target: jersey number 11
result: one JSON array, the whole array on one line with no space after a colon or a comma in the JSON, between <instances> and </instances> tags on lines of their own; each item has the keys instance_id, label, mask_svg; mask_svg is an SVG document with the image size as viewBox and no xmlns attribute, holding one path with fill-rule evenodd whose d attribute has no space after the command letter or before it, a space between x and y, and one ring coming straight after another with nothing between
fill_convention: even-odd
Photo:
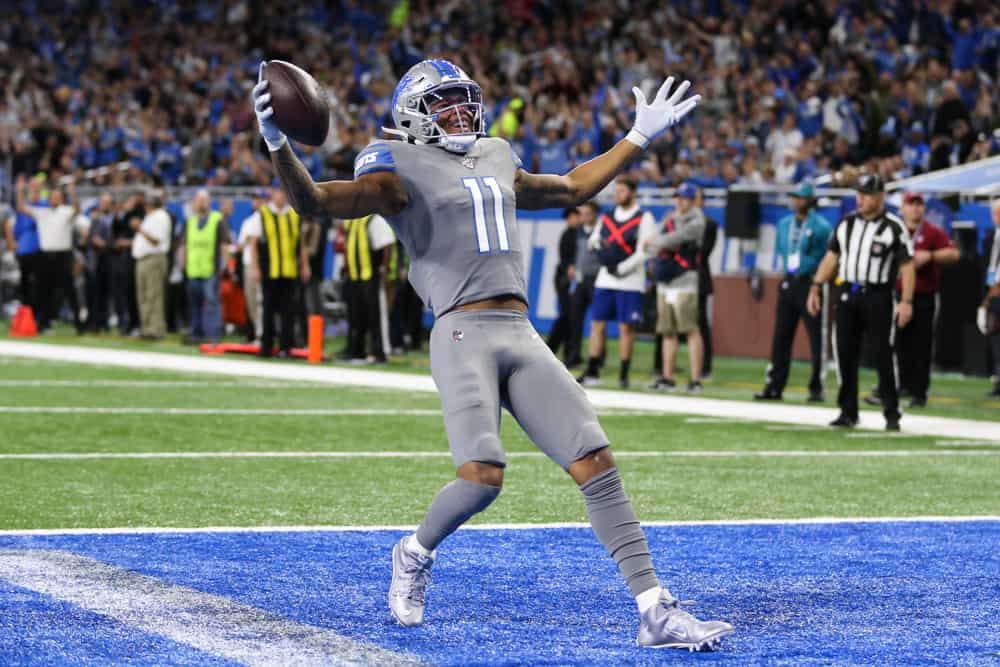
<instances>
[{"instance_id":1,"label":"jersey number 11","mask_svg":"<svg viewBox=\"0 0 1000 667\"><path fill-rule=\"evenodd\" d=\"M502 191L495 177L489 176L481 178L473 177L462 178L462 184L469 191L472 198L478 251L481 255L494 252L491 246L487 225L487 217L484 201L483 186L489 189L492 195L494 220L498 245L497 252L505 253L510 251L508 234L504 216L504 207Z\"/></svg>"}]
</instances>

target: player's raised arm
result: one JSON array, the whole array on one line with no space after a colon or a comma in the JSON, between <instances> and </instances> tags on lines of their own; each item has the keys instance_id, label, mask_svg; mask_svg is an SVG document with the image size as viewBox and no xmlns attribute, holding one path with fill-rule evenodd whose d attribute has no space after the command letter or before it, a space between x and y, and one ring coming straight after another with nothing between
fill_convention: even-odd
<instances>
[{"instance_id":1,"label":"player's raised arm","mask_svg":"<svg viewBox=\"0 0 1000 667\"><path fill-rule=\"evenodd\" d=\"M634 126L626 136L608 151L577 167L565 175L533 174L518 169L515 184L517 207L523 209L559 208L581 204L594 196L631 162L638 158L655 138L677 123L697 105L702 96L696 95L683 99L690 85L690 81L683 81L671 95L674 78L670 77L663 84L652 102L648 103L642 91L636 87L632 89L636 99L636 115Z\"/></svg>"},{"instance_id":2,"label":"player's raised arm","mask_svg":"<svg viewBox=\"0 0 1000 667\"><path fill-rule=\"evenodd\" d=\"M357 176L354 181L330 181L316 184L308 171L291 149L285 136L271 119L274 113L267 81L263 76L263 62L258 82L253 90L252 98L260 132L268 147L273 165L293 207L301 215L316 218L326 217L355 218L374 213L391 215L403 209L408 204L408 195L402 182L396 174L389 171L378 171Z\"/></svg>"}]
</instances>

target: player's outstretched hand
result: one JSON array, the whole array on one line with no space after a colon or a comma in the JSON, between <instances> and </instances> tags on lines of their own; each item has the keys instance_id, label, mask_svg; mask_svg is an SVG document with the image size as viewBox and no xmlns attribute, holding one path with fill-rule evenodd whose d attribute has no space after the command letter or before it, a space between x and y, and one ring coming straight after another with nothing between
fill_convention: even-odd
<instances>
[{"instance_id":1,"label":"player's outstretched hand","mask_svg":"<svg viewBox=\"0 0 1000 667\"><path fill-rule=\"evenodd\" d=\"M644 93L637 87L631 89L636 99L636 115L633 127L626 138L644 149L658 136L677 123L686 115L695 108L701 99L700 94L683 99L690 86L690 82L685 80L671 93L675 77L670 76L663 83L652 102L647 102Z\"/></svg>"},{"instance_id":2,"label":"player's outstretched hand","mask_svg":"<svg viewBox=\"0 0 1000 667\"><path fill-rule=\"evenodd\" d=\"M260 134L265 140L270 151L277 151L286 141L285 135L279 129L272 119L274 111L271 105L271 96L268 90L269 83L264 77L264 70L265 62L261 61L259 69L258 83L254 87L252 93L252 100L258 124Z\"/></svg>"}]
</instances>

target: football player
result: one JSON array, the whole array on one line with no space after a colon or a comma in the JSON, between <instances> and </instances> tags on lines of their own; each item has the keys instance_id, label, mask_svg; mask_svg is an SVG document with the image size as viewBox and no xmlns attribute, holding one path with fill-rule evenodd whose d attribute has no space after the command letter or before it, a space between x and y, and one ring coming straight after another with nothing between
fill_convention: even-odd
<instances>
[{"instance_id":1,"label":"football player","mask_svg":"<svg viewBox=\"0 0 1000 667\"><path fill-rule=\"evenodd\" d=\"M506 458L499 436L500 408L507 408L537 446L579 484L594 533L610 553L636 599L640 617L638 644L651 647L713 648L734 629L727 622L700 621L679 607L678 600L659 583L644 534L623 486L605 435L585 394L533 328L528 318L524 265L515 209L563 208L580 205L602 190L625 166L639 158L650 142L694 109L701 96L686 97L688 81L673 89L674 78L668 78L651 102L635 87L636 115L633 129L610 150L564 175L529 174L504 139L488 137L481 87L462 70L447 60L427 60L413 66L398 83L391 102L395 128L386 131L400 140L374 141L356 156L354 180L315 183L272 119L273 111L263 69L252 94L260 131L269 148L273 164L297 211L307 217L355 218L375 213L388 219L411 258L409 281L436 317L430 340L432 374L440 394L447 435L458 476L437 493L416 533L402 538L393 548L389 607L396 620L407 627L422 624L426 591L437 545L474 515L486 509L501 492Z\"/></svg>"}]
</instances>

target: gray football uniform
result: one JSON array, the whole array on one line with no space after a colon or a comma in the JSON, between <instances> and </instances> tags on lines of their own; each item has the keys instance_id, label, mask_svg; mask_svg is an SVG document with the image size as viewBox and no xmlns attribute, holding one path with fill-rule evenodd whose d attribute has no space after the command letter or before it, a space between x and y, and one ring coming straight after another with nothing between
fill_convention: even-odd
<instances>
[{"instance_id":1,"label":"gray football uniform","mask_svg":"<svg viewBox=\"0 0 1000 667\"><path fill-rule=\"evenodd\" d=\"M456 466L475 460L505 465L505 455L499 439L500 406L506 406L536 444L562 467L609 443L585 394L533 329L526 315L516 311L454 311L455 306L509 294L527 303L523 255L515 213L514 178L520 164L509 145L502 139L482 138L464 155L452 154L440 148L395 141L371 143L355 160L355 177L378 171L394 171L404 182L411 201L403 211L387 218L410 256L410 282L437 318L431 336L431 369L441 397L449 443Z\"/></svg>"}]
</instances>

